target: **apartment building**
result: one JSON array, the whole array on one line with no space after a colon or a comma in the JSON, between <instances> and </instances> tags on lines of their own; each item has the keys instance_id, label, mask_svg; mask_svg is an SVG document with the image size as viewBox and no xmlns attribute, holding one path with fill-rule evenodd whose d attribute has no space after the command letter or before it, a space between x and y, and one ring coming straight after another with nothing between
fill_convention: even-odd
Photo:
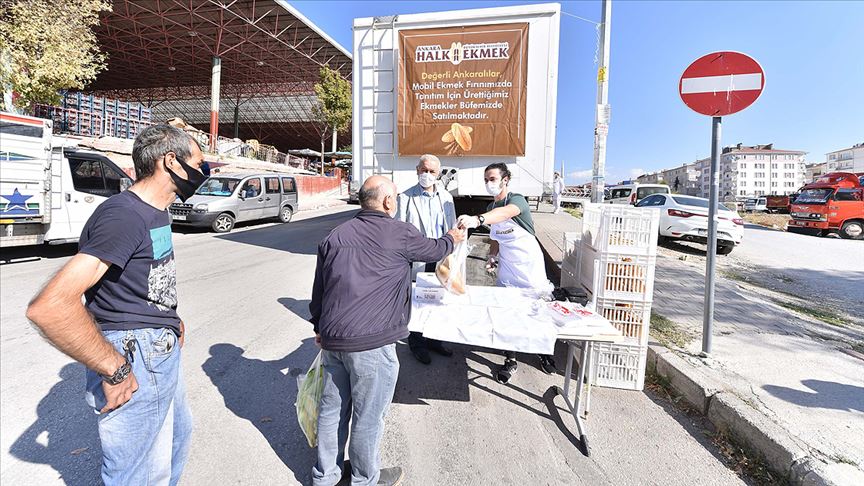
<instances>
[{"instance_id":1,"label":"apartment building","mask_svg":"<svg viewBox=\"0 0 864 486\"><path fill-rule=\"evenodd\" d=\"M694 162L689 164L683 164L678 167L662 170L642 175L637 178L637 182L644 184L650 184L661 183L669 185L673 193L683 194L695 196L699 196L699 173Z\"/></svg>"},{"instance_id":2,"label":"apartment building","mask_svg":"<svg viewBox=\"0 0 864 486\"><path fill-rule=\"evenodd\" d=\"M864 172L864 141L851 147L826 154L826 162L827 167L825 173L834 172L848 172L859 173Z\"/></svg>"},{"instance_id":3,"label":"apartment building","mask_svg":"<svg viewBox=\"0 0 864 486\"><path fill-rule=\"evenodd\" d=\"M809 183L814 181L821 176L827 173L827 169L828 165L827 162L818 163L806 164L805 169L805 183Z\"/></svg>"},{"instance_id":4,"label":"apartment building","mask_svg":"<svg viewBox=\"0 0 864 486\"><path fill-rule=\"evenodd\" d=\"M722 149L719 170L719 195L721 200L726 201L770 194L792 194L805 183L805 175L806 171L804 158L806 151L774 149L773 144L746 146L740 144ZM710 186L710 157L696 161L695 167L699 175L699 196L708 197Z\"/></svg>"}]
</instances>

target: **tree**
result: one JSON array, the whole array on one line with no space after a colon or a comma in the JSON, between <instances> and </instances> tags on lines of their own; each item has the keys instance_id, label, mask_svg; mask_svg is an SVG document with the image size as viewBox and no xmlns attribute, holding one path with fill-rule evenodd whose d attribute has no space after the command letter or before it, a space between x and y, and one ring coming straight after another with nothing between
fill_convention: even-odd
<instances>
[{"instance_id":1,"label":"tree","mask_svg":"<svg viewBox=\"0 0 864 486\"><path fill-rule=\"evenodd\" d=\"M325 66L321 68L319 75L321 80L314 86L317 98L316 102L311 111L317 123L316 127L321 139L321 171L323 175L324 159L325 143L331 136L335 136L336 132L347 129L351 121L352 115L351 84L337 72Z\"/></svg>"},{"instance_id":2,"label":"tree","mask_svg":"<svg viewBox=\"0 0 864 486\"><path fill-rule=\"evenodd\" d=\"M57 2L53 0L4 0L0 16L0 84L4 92L16 92L15 106L20 109L26 108L35 103L56 104L60 101L59 89L82 89L106 67L107 55L100 51L93 27L99 24L99 12L111 10L111 3L105 0L81 0Z\"/></svg>"}]
</instances>

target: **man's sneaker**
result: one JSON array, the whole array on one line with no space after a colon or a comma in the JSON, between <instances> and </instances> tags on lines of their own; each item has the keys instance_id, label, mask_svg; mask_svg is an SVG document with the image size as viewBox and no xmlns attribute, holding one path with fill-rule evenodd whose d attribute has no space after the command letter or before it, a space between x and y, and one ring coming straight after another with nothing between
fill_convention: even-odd
<instances>
[{"instance_id":1,"label":"man's sneaker","mask_svg":"<svg viewBox=\"0 0 864 486\"><path fill-rule=\"evenodd\" d=\"M400 485L402 480L404 476L403 470L399 467L393 467L391 468L385 468L380 470L380 474L379 479L377 483L378 486L396 486Z\"/></svg>"},{"instance_id":2,"label":"man's sneaker","mask_svg":"<svg viewBox=\"0 0 864 486\"><path fill-rule=\"evenodd\" d=\"M540 366L543 372L547 374L551 374L557 372L556 364L553 357L549 355L539 355L540 361Z\"/></svg>"},{"instance_id":3,"label":"man's sneaker","mask_svg":"<svg viewBox=\"0 0 864 486\"><path fill-rule=\"evenodd\" d=\"M499 383L506 384L510 379L517 369L518 365L516 360L508 358L504 363L497 373L497 380Z\"/></svg>"}]
</instances>

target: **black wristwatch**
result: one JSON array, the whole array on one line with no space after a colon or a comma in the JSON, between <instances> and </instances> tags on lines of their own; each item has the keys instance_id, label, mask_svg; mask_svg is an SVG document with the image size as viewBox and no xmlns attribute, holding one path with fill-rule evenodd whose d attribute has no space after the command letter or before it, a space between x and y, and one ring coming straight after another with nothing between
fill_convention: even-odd
<instances>
[{"instance_id":1,"label":"black wristwatch","mask_svg":"<svg viewBox=\"0 0 864 486\"><path fill-rule=\"evenodd\" d=\"M107 383L111 385L116 385L124 381L132 371L131 365L127 358L124 364L119 367L112 375L104 375L100 374L101 378Z\"/></svg>"},{"instance_id":2,"label":"black wristwatch","mask_svg":"<svg viewBox=\"0 0 864 486\"><path fill-rule=\"evenodd\" d=\"M483 225L485 221L485 219L483 215L481 214L482 215L478 215L478 221L480 225Z\"/></svg>"}]
</instances>

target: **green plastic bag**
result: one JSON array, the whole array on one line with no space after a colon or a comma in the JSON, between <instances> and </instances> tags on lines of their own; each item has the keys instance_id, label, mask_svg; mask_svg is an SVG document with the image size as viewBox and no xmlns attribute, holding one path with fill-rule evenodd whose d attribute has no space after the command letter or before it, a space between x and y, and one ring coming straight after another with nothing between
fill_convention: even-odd
<instances>
[{"instance_id":1,"label":"green plastic bag","mask_svg":"<svg viewBox=\"0 0 864 486\"><path fill-rule=\"evenodd\" d=\"M322 355L320 351L306 374L298 377L298 391L295 405L297 413L298 422L307 439L309 446L313 448L317 447L318 418L321 398L324 386L324 372Z\"/></svg>"}]
</instances>

